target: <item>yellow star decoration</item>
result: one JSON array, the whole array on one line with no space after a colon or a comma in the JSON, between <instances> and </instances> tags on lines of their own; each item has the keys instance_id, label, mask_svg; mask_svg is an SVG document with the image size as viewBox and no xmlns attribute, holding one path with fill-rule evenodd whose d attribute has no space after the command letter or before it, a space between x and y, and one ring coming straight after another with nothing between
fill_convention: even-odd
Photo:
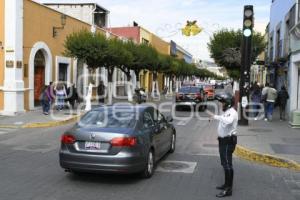
<instances>
[{"instance_id":1,"label":"yellow star decoration","mask_svg":"<svg viewBox=\"0 0 300 200\"><path fill-rule=\"evenodd\" d=\"M200 31L201 33L203 29L196 24L197 23L196 19L195 21L187 21L187 23L185 27L180 30L182 30L182 34L186 36L192 36L190 35L194 36L200 33Z\"/></svg>"}]
</instances>

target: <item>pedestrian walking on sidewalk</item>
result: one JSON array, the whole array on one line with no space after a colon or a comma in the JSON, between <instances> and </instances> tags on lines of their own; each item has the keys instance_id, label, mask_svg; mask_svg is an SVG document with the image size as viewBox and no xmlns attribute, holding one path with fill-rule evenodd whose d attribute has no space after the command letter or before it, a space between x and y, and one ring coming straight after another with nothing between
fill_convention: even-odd
<instances>
[{"instance_id":1,"label":"pedestrian walking on sidewalk","mask_svg":"<svg viewBox=\"0 0 300 200\"><path fill-rule=\"evenodd\" d=\"M55 89L56 93L56 102L57 110L61 111L64 107L64 103L66 96L67 98L66 90L64 84L60 83L58 83Z\"/></svg>"},{"instance_id":2,"label":"pedestrian walking on sidewalk","mask_svg":"<svg viewBox=\"0 0 300 200\"><path fill-rule=\"evenodd\" d=\"M266 99L267 116L267 120L265 118L265 122L266 121L272 121L274 106L277 96L277 91L274 87L274 86L270 87L269 87L266 94L267 94Z\"/></svg>"},{"instance_id":3,"label":"pedestrian walking on sidewalk","mask_svg":"<svg viewBox=\"0 0 300 200\"><path fill-rule=\"evenodd\" d=\"M265 120L266 122L267 120L267 100L266 102L267 98L267 94L269 87L269 83L267 83L266 83L264 88L263 86L261 100L264 105Z\"/></svg>"},{"instance_id":4,"label":"pedestrian walking on sidewalk","mask_svg":"<svg viewBox=\"0 0 300 200\"><path fill-rule=\"evenodd\" d=\"M206 112L212 117L210 118L214 119L219 120L218 131L219 153L222 166L224 170L225 182L223 185L215 187L220 190L222 191L215 196L220 198L222 197L231 196L232 194L233 180L234 172L232 164L232 155L235 149L237 142L237 138L236 134L237 132L238 118L238 114L233 107L234 103L232 94L223 93L225 94L220 95L216 97L218 101L222 103L222 109L224 113L221 115L215 115L209 111Z\"/></svg>"},{"instance_id":5,"label":"pedestrian walking on sidewalk","mask_svg":"<svg viewBox=\"0 0 300 200\"><path fill-rule=\"evenodd\" d=\"M69 102L73 110L75 107L75 102L78 102L78 97L77 90L75 86L75 84L73 84L69 87L68 87L66 92L67 94L67 98L65 100Z\"/></svg>"},{"instance_id":6,"label":"pedestrian walking on sidewalk","mask_svg":"<svg viewBox=\"0 0 300 200\"><path fill-rule=\"evenodd\" d=\"M258 118L261 102L261 91L259 85L255 82L254 86L253 84L253 89L251 95L251 99L253 106L252 104L253 112L253 116L255 120L257 120L257 116Z\"/></svg>"},{"instance_id":7,"label":"pedestrian walking on sidewalk","mask_svg":"<svg viewBox=\"0 0 300 200\"><path fill-rule=\"evenodd\" d=\"M287 100L289 99L289 95L284 85L283 87L282 85L281 89L278 94L278 103L280 111L280 120L285 120L285 112Z\"/></svg>"},{"instance_id":8,"label":"pedestrian walking on sidewalk","mask_svg":"<svg viewBox=\"0 0 300 200\"><path fill-rule=\"evenodd\" d=\"M49 113L51 101L51 96L49 92L49 87L51 86L45 86L42 92L41 98L41 102L43 111L43 114L48 115Z\"/></svg>"}]
</instances>

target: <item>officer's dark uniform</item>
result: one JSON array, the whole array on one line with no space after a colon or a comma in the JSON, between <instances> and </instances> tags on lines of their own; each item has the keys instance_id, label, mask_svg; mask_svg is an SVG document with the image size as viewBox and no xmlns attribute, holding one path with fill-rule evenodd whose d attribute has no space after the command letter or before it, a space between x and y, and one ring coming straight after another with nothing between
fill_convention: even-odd
<instances>
[{"instance_id":1,"label":"officer's dark uniform","mask_svg":"<svg viewBox=\"0 0 300 200\"><path fill-rule=\"evenodd\" d=\"M236 133L238 121L238 115L235 109L232 108L233 102L231 94L223 94L218 97L217 100L223 103L223 109L224 113L221 115L214 115L214 119L219 120L218 132L219 150L220 157L221 161L221 165L223 166L225 174L225 182L222 186L218 186L217 189L222 189L221 193L220 193L215 196L219 197L232 196L233 175L234 173L232 165L232 155L235 149L237 141Z\"/></svg>"}]
</instances>

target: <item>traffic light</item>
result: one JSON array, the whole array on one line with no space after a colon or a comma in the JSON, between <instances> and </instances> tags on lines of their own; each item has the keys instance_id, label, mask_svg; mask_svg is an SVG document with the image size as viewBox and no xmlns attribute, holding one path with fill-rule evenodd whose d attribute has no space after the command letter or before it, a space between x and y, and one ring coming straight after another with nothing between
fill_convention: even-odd
<instances>
[{"instance_id":1,"label":"traffic light","mask_svg":"<svg viewBox=\"0 0 300 200\"><path fill-rule=\"evenodd\" d=\"M241 62L240 83L240 88L239 92L240 98L240 114L239 125L248 125L249 111L248 112L249 106L248 101L249 103L250 83L250 69L252 62L253 62L251 58L252 48L252 40L254 21L254 13L253 6L251 5L246 5L245 7L244 5L243 22L243 36L241 52Z\"/></svg>"},{"instance_id":2,"label":"traffic light","mask_svg":"<svg viewBox=\"0 0 300 200\"><path fill-rule=\"evenodd\" d=\"M253 14L254 14L253 10L253 6L251 5L246 5L248 6L244 6L244 12L243 29L243 35L246 37L250 37L252 34L252 30L254 25Z\"/></svg>"}]
</instances>

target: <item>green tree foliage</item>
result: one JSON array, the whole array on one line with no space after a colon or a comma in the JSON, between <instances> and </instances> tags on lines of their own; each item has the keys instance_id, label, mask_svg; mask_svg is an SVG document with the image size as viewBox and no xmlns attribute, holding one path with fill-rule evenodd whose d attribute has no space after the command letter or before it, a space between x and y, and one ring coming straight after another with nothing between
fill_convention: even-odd
<instances>
[{"instance_id":1,"label":"green tree foliage","mask_svg":"<svg viewBox=\"0 0 300 200\"><path fill-rule=\"evenodd\" d=\"M83 30L81 31L72 33L66 38L64 46L65 46L65 50L64 54L67 56L76 58L81 61L87 64L89 69L94 70L100 67L105 67L108 72L108 82L112 81L113 72L115 68L121 69L126 75L129 81L131 79L130 70L134 71L136 75L137 81L139 81L139 73L143 70L148 70L154 73L153 79L155 82L158 72L164 73L170 77L175 76L183 79L186 77L195 75L199 77L215 77L214 74L204 70L197 69L194 65L186 63L184 60L180 60L168 55L159 54L155 48L147 44L137 44L132 41L128 41L124 42L117 39L108 39L101 33L92 34L89 30Z\"/></svg>"},{"instance_id":2,"label":"green tree foliage","mask_svg":"<svg viewBox=\"0 0 300 200\"><path fill-rule=\"evenodd\" d=\"M236 30L221 29L213 34L208 45L209 50L211 56L217 64L226 68L230 77L238 79L240 75L241 59L241 46L243 37L242 30ZM253 46L251 58L252 62L254 62L258 55L264 50L265 46L264 37L260 33L254 32L252 39L252 46Z\"/></svg>"},{"instance_id":3,"label":"green tree foliage","mask_svg":"<svg viewBox=\"0 0 300 200\"><path fill-rule=\"evenodd\" d=\"M96 33L93 35L90 31L84 30L81 31L72 33L73 34L68 35L66 39L64 44L65 50L64 54L69 57L73 57L78 59L82 61L88 65L88 68L93 70L104 65L105 59L107 55L108 43L105 36L104 35L100 33Z\"/></svg>"},{"instance_id":4,"label":"green tree foliage","mask_svg":"<svg viewBox=\"0 0 300 200\"><path fill-rule=\"evenodd\" d=\"M133 61L133 57L130 51L127 50L124 45L123 41L119 40L120 39L112 38L114 39L109 39L108 42L107 54L105 58L104 65L108 72L108 81L112 83L113 73L115 68L119 68L128 75L130 76L130 69L129 67Z\"/></svg>"}]
</instances>

